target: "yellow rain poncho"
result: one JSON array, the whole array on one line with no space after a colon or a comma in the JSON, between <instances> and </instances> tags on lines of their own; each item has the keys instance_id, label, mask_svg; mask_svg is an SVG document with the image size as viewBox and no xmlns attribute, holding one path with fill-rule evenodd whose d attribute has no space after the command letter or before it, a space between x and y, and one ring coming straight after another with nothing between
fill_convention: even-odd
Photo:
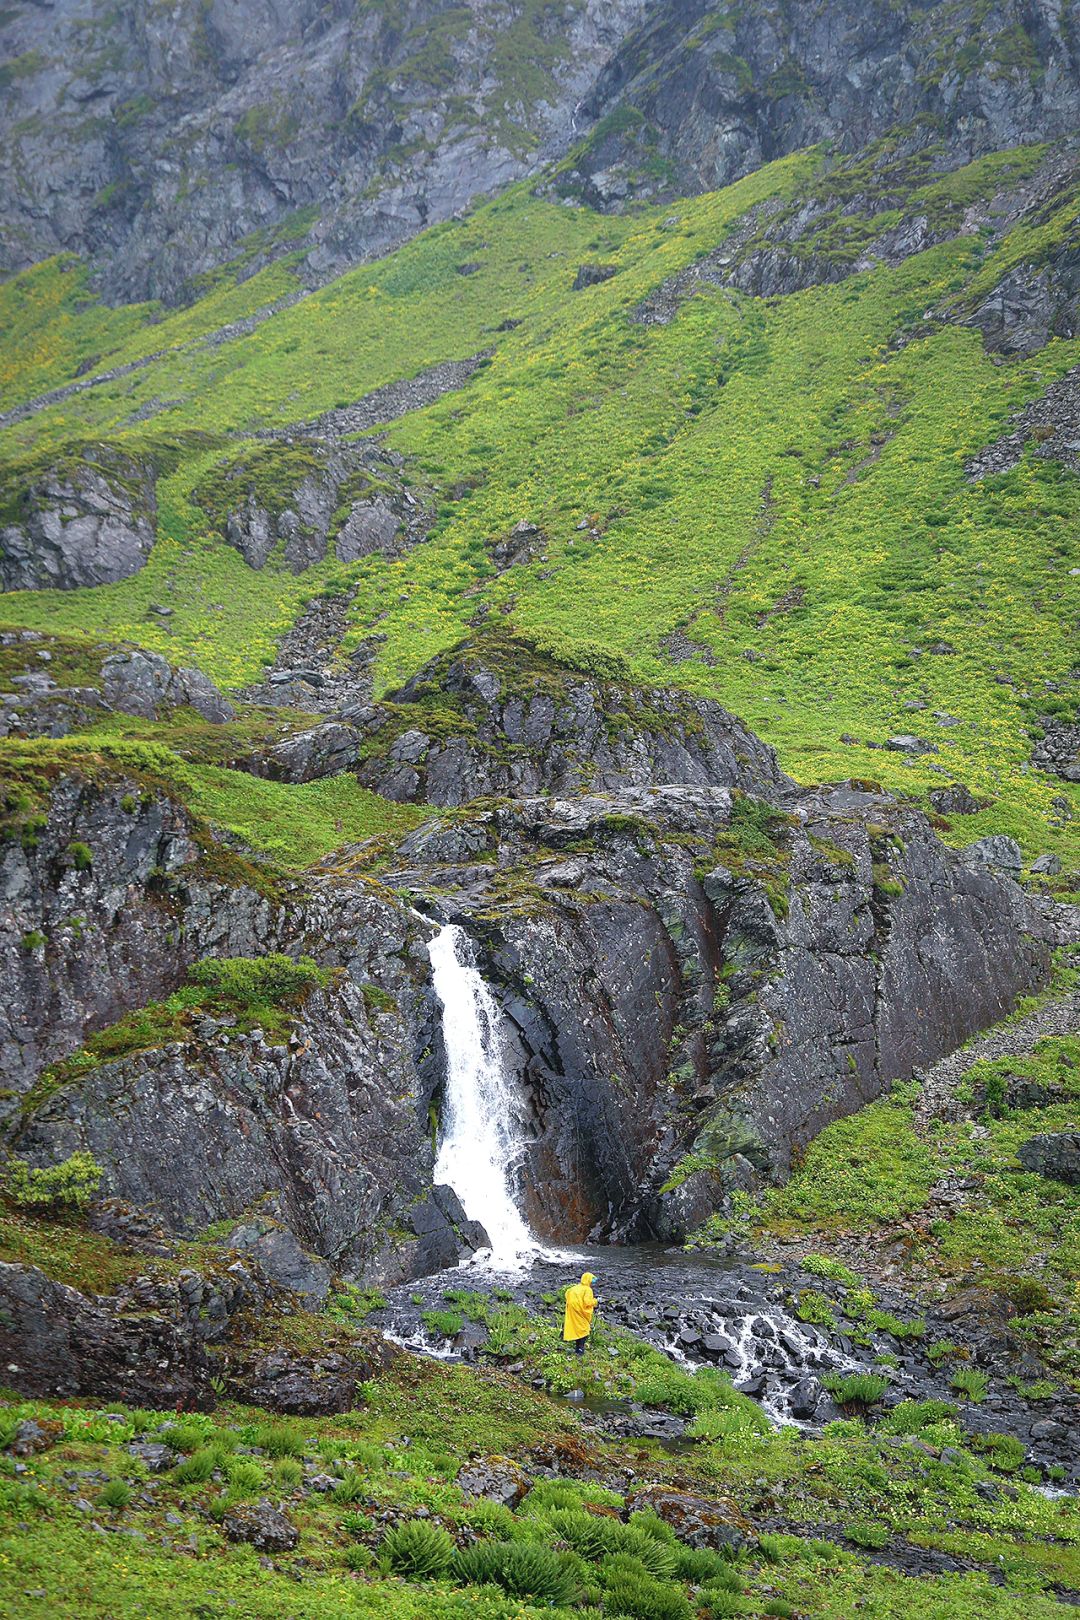
<instances>
[{"instance_id":1,"label":"yellow rain poncho","mask_svg":"<svg viewBox=\"0 0 1080 1620\"><path fill-rule=\"evenodd\" d=\"M579 1284L568 1287L565 1292L565 1307L563 1340L574 1341L588 1336L591 1330L592 1318L597 1305L597 1301L591 1286L595 1274L586 1271Z\"/></svg>"}]
</instances>

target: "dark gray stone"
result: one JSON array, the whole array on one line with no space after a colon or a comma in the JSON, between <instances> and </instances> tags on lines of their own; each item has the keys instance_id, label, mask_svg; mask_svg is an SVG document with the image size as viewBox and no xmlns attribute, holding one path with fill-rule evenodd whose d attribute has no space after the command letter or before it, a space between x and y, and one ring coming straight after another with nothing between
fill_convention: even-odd
<instances>
[{"instance_id":1,"label":"dark gray stone","mask_svg":"<svg viewBox=\"0 0 1080 1620\"><path fill-rule=\"evenodd\" d=\"M1018 1157L1023 1168L1047 1178L1073 1185L1080 1185L1080 1131L1039 1134L1021 1144L1018 1150Z\"/></svg>"},{"instance_id":2,"label":"dark gray stone","mask_svg":"<svg viewBox=\"0 0 1080 1620\"><path fill-rule=\"evenodd\" d=\"M230 1541L249 1543L261 1552L290 1552L297 1544L300 1534L292 1521L282 1512L274 1508L264 1499L257 1504L237 1506L228 1512L222 1520L222 1531Z\"/></svg>"},{"instance_id":3,"label":"dark gray stone","mask_svg":"<svg viewBox=\"0 0 1080 1620\"><path fill-rule=\"evenodd\" d=\"M1007 835L995 834L981 839L965 847L960 854L965 863L974 868L982 867L995 869L1010 874L1019 874L1023 864L1022 852L1017 842Z\"/></svg>"}]
</instances>

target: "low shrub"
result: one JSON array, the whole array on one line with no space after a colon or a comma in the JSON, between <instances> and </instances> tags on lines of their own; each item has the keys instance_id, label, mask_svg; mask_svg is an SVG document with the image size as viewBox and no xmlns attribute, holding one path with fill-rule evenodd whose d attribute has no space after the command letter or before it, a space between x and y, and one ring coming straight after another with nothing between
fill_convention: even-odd
<instances>
[{"instance_id":1,"label":"low shrub","mask_svg":"<svg viewBox=\"0 0 1080 1620\"><path fill-rule=\"evenodd\" d=\"M343 1474L334 1487L334 1496L339 1501L348 1503L364 1500L367 1494L367 1485L363 1475L354 1469L347 1469Z\"/></svg>"},{"instance_id":2,"label":"low shrub","mask_svg":"<svg viewBox=\"0 0 1080 1620\"><path fill-rule=\"evenodd\" d=\"M821 1382L840 1406L855 1405L869 1406L878 1401L890 1387L890 1380L883 1375L871 1373L840 1374L832 1373L824 1376Z\"/></svg>"},{"instance_id":3,"label":"low shrub","mask_svg":"<svg viewBox=\"0 0 1080 1620\"><path fill-rule=\"evenodd\" d=\"M692 1613L689 1601L683 1588L669 1580L658 1579L647 1571L638 1560L624 1553L605 1559L599 1570L600 1580L605 1590L604 1609L607 1614L630 1617L634 1620L691 1620Z\"/></svg>"},{"instance_id":4,"label":"low shrub","mask_svg":"<svg viewBox=\"0 0 1080 1620\"><path fill-rule=\"evenodd\" d=\"M102 1506L114 1509L122 1509L129 1505L132 1494L130 1485L122 1479L112 1479L105 1485L100 1494L99 1500Z\"/></svg>"},{"instance_id":5,"label":"low shrub","mask_svg":"<svg viewBox=\"0 0 1080 1620\"><path fill-rule=\"evenodd\" d=\"M203 1483L210 1479L220 1461L220 1454L215 1448L203 1446L175 1466L171 1472L172 1482L179 1484L194 1484Z\"/></svg>"},{"instance_id":6,"label":"low shrub","mask_svg":"<svg viewBox=\"0 0 1080 1620\"><path fill-rule=\"evenodd\" d=\"M950 1377L950 1386L966 1396L972 1401L977 1403L982 1401L988 1393L990 1380L987 1374L980 1369L972 1367L961 1367L954 1370Z\"/></svg>"},{"instance_id":7,"label":"low shrub","mask_svg":"<svg viewBox=\"0 0 1080 1620\"><path fill-rule=\"evenodd\" d=\"M1013 1473L1022 1468L1026 1459L1026 1449L1022 1441L1014 1435L996 1432L991 1432L979 1438L977 1444L979 1450L983 1452L990 1467L1000 1472Z\"/></svg>"},{"instance_id":8,"label":"low shrub","mask_svg":"<svg viewBox=\"0 0 1080 1620\"><path fill-rule=\"evenodd\" d=\"M410 1579L435 1579L447 1573L454 1557L454 1544L447 1532L440 1527L424 1520L412 1520L394 1527L386 1533L380 1546L380 1564L390 1573Z\"/></svg>"},{"instance_id":9,"label":"low shrub","mask_svg":"<svg viewBox=\"0 0 1080 1620\"><path fill-rule=\"evenodd\" d=\"M888 1530L884 1525L874 1522L859 1522L846 1525L844 1531L847 1538L856 1544L869 1550L879 1550L887 1545L889 1538Z\"/></svg>"},{"instance_id":10,"label":"low shrub","mask_svg":"<svg viewBox=\"0 0 1080 1620\"><path fill-rule=\"evenodd\" d=\"M19 1208L36 1209L48 1208L84 1210L98 1191L104 1172L89 1152L79 1151L57 1165L32 1169L23 1159L15 1158L10 1159L4 1172L3 1193L8 1202Z\"/></svg>"},{"instance_id":11,"label":"low shrub","mask_svg":"<svg viewBox=\"0 0 1080 1620\"><path fill-rule=\"evenodd\" d=\"M511 1596L531 1599L557 1606L565 1606L574 1602L578 1594L578 1583L570 1563L553 1550L530 1542L509 1542L485 1540L458 1551L453 1559L453 1572L459 1580L472 1585L498 1585Z\"/></svg>"}]
</instances>

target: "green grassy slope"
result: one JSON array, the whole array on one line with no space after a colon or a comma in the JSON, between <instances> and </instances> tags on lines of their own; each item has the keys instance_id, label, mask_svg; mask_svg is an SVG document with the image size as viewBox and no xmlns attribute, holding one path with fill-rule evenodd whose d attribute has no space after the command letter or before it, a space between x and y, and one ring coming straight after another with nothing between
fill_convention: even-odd
<instances>
[{"instance_id":1,"label":"green grassy slope","mask_svg":"<svg viewBox=\"0 0 1080 1620\"><path fill-rule=\"evenodd\" d=\"M89 591L9 595L3 615L14 622L128 636L200 666L228 687L253 679L313 591L354 589L351 639L384 634L376 681L384 691L462 635L481 606L568 647L595 641L625 654L638 677L718 697L778 747L784 765L803 780L863 774L917 795L955 774L995 803L959 826L958 838L1010 830L1034 851L1071 847L1058 799L1080 808L1080 790L1030 769L1028 729L1048 680L1070 686L1080 579L1073 577L1080 480L1056 463L1027 457L1012 473L971 484L963 462L1001 432L1011 412L1080 360L1080 342L1055 340L1028 361L987 356L977 331L925 315L991 286L1006 267L1062 238L1077 217L1075 196L1003 239L960 235L909 259L778 299L710 287L684 303L669 325L643 326L630 316L646 293L726 240L751 207L773 197L785 209L823 182L824 158L803 153L767 167L722 192L616 219L551 204L518 187L465 220L437 227L377 264L365 265L220 347L191 340L280 295L291 277L284 261L248 284L218 286L205 301L154 326L145 311L115 312L58 295L56 264L24 276L0 368L4 404L38 390L62 382L79 357L100 353L99 370L180 342L158 361L37 413L0 434L0 458L34 458L87 437L173 449L172 468L159 482L159 540L148 566L130 581ZM433 537L401 559L254 572L215 534L192 493L214 464L236 454L254 429L308 419L439 361L486 349L494 354L465 388L389 426L388 440L445 499ZM1032 170L1038 151L997 155L937 181L910 175L901 200L941 224ZM489 546L523 519L543 529L542 555L498 574ZM852 215L823 227L817 248L849 271L866 228ZM915 764L866 745L905 730L931 738L939 751ZM579 263L615 265L609 281L574 292ZM676 663L662 645L674 630L690 636L698 654ZM167 629L147 613L154 601L175 609Z\"/></svg>"}]
</instances>

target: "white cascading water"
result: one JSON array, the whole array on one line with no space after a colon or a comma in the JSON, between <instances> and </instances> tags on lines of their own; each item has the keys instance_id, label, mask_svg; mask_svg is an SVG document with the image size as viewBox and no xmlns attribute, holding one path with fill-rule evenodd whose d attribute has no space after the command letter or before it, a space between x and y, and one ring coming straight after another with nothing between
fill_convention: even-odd
<instances>
[{"instance_id":1,"label":"white cascading water","mask_svg":"<svg viewBox=\"0 0 1080 1620\"><path fill-rule=\"evenodd\" d=\"M428 944L435 990L443 1009L443 1031L447 1060L447 1077L442 1131L434 1173L434 1181L451 1185L469 1217L483 1224L491 1241L491 1266L518 1266L542 1251L517 1206L512 1193L513 1173L523 1154L524 1140L518 1118L521 1102L507 1073L499 1038L497 1009L487 985L469 958L467 938L457 925L445 925Z\"/></svg>"}]
</instances>

